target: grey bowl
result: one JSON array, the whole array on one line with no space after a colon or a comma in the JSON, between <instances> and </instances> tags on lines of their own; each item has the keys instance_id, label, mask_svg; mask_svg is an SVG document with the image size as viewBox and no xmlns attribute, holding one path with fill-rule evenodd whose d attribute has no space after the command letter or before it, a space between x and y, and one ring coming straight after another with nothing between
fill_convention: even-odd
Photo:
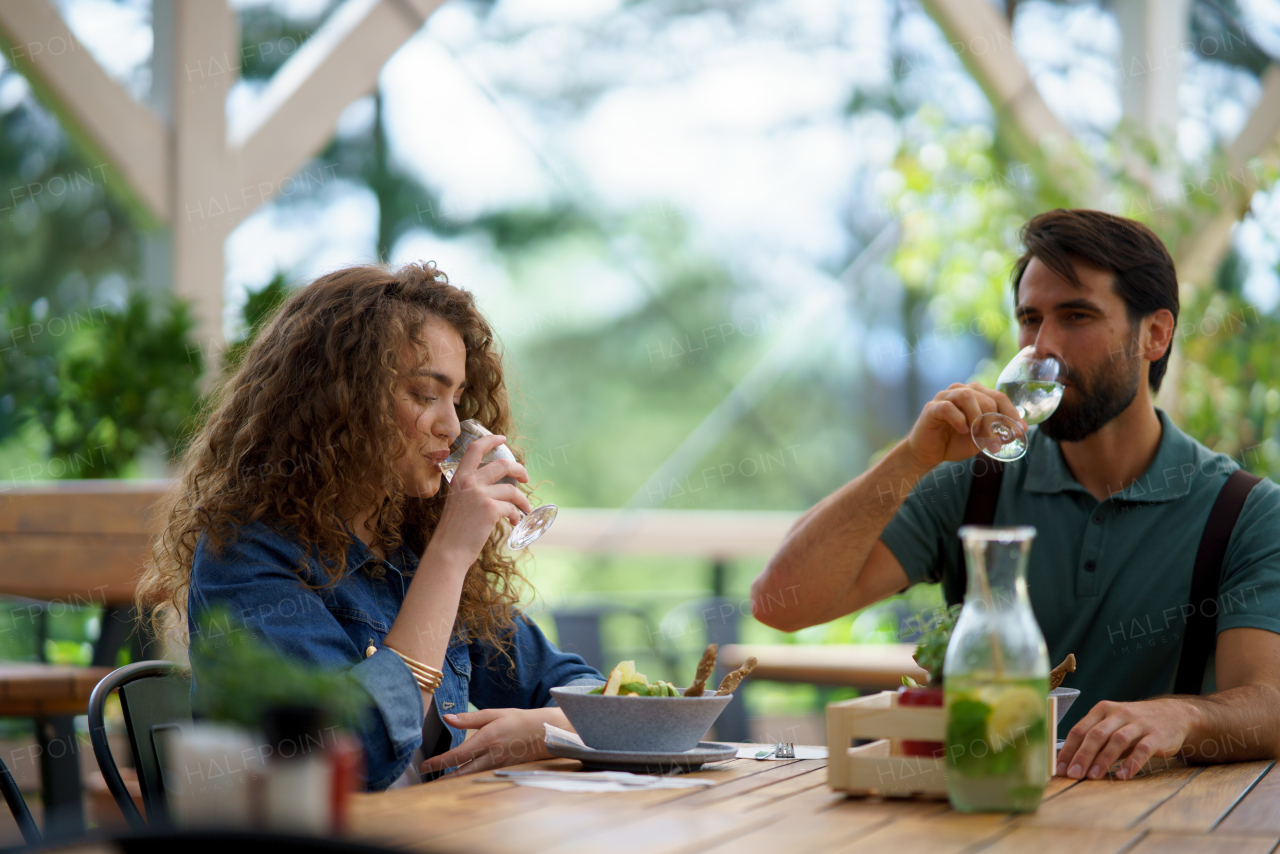
<instances>
[{"instance_id":1,"label":"grey bowl","mask_svg":"<svg viewBox=\"0 0 1280 854\"><path fill-rule=\"evenodd\" d=\"M1057 723L1060 724L1073 703L1078 697L1080 693L1080 689L1059 687L1050 691L1050 695L1057 698Z\"/></svg>"},{"instance_id":2,"label":"grey bowl","mask_svg":"<svg viewBox=\"0 0 1280 854\"><path fill-rule=\"evenodd\" d=\"M660 752L682 752L696 747L733 695L692 697L624 697L587 694L595 685L554 687L549 691L585 744L598 750Z\"/></svg>"}]
</instances>

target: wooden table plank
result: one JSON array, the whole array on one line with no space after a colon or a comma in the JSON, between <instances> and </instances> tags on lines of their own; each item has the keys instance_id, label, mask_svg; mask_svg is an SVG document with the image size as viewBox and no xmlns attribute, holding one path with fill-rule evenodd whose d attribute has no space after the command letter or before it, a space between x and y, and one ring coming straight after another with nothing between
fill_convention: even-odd
<instances>
[{"instance_id":1,"label":"wooden table plank","mask_svg":"<svg viewBox=\"0 0 1280 854\"><path fill-rule=\"evenodd\" d=\"M757 809L771 807L784 800L788 801L788 808L795 808L800 796L818 793L825 802L827 794L835 795L827 785L827 775L824 767L818 767L772 783L752 791L743 793L727 802L725 806L739 812L745 812ZM816 810L821 808L816 802L812 808Z\"/></svg>"},{"instance_id":2,"label":"wooden table plank","mask_svg":"<svg viewBox=\"0 0 1280 854\"><path fill-rule=\"evenodd\" d=\"M717 854L776 854L795 851L829 851L885 826L900 818L902 813L865 806L858 811L840 811L824 814L821 821L811 820L809 816L798 817L794 815L712 845L703 850Z\"/></svg>"},{"instance_id":3,"label":"wooden table plank","mask_svg":"<svg viewBox=\"0 0 1280 854\"><path fill-rule=\"evenodd\" d=\"M352 809L351 833L388 844L399 839L413 839L420 850L433 850L465 842L468 849L475 842L478 850L505 851L505 842L501 835L509 831L511 819L518 825L529 816L549 808L553 827L565 820L560 811L571 809L575 818L597 808L617 820L622 814L634 814L630 820L640 821L639 810L676 801L701 790L672 789L621 793L566 793L507 783L478 783L474 781L492 775L480 774L441 779L428 784L377 794L357 795ZM706 766L692 776L715 778L718 786L740 781L792 763L735 760ZM577 760L556 759L529 763L520 768L571 771L582 769ZM824 766L822 760L806 760L811 765Z\"/></svg>"},{"instance_id":4,"label":"wooden table plank","mask_svg":"<svg viewBox=\"0 0 1280 854\"><path fill-rule=\"evenodd\" d=\"M0 716L79 715L87 713L90 695L98 682L111 672L111 668L92 668L36 663L6 662L0 665Z\"/></svg>"},{"instance_id":5,"label":"wooden table plank","mask_svg":"<svg viewBox=\"0 0 1280 854\"><path fill-rule=\"evenodd\" d=\"M757 763L766 766L762 771L706 789L694 791L681 799L681 806L697 807L733 798L765 788L799 775L822 770L826 765L826 760L799 760L792 762L777 761ZM743 760L751 763L756 760Z\"/></svg>"},{"instance_id":6,"label":"wooden table plank","mask_svg":"<svg viewBox=\"0 0 1280 854\"><path fill-rule=\"evenodd\" d=\"M1146 817L1136 826L1155 831L1187 831L1208 832L1236 805L1273 763L1268 761L1258 761L1206 767L1185 786Z\"/></svg>"},{"instance_id":7,"label":"wooden table plank","mask_svg":"<svg viewBox=\"0 0 1280 854\"><path fill-rule=\"evenodd\" d=\"M1195 834L1154 832L1147 834L1129 854L1270 854L1280 840L1280 836L1252 836L1221 834Z\"/></svg>"},{"instance_id":8,"label":"wooden table plank","mask_svg":"<svg viewBox=\"0 0 1280 854\"><path fill-rule=\"evenodd\" d=\"M782 814L771 812L745 817L724 811L673 806L649 810L631 810L608 804L584 807L563 803L555 807L490 823L463 832L435 838L421 850L475 852L479 854L516 854L554 849L558 852L589 851L595 854L633 851L666 854L707 846L720 839L780 820ZM562 797L575 797L561 792Z\"/></svg>"},{"instance_id":9,"label":"wooden table plank","mask_svg":"<svg viewBox=\"0 0 1280 854\"><path fill-rule=\"evenodd\" d=\"M1280 821L1280 783L1264 762L1205 768L1175 766L1126 781L1052 780L1037 814L957 814L943 801L847 797L826 787L825 761L763 762L736 760L697 773L717 780L712 789L611 793L566 793L502 783L476 784L476 776L452 778L383 794L358 796L353 811L353 836L415 851L514 854L539 850L587 854L705 854L776 854L796 850L938 854L1033 852L1040 854L1093 852L1217 851L1252 854L1271 851L1280 839L1280 829L1267 829ZM581 767L572 760L549 760L524 766L567 770Z\"/></svg>"},{"instance_id":10,"label":"wooden table plank","mask_svg":"<svg viewBox=\"0 0 1280 854\"><path fill-rule=\"evenodd\" d=\"M1213 833L1234 834L1280 834L1280 766L1273 765L1266 775L1260 780L1216 827Z\"/></svg>"},{"instance_id":11,"label":"wooden table plank","mask_svg":"<svg viewBox=\"0 0 1280 854\"><path fill-rule=\"evenodd\" d=\"M1046 786L1042 799L1042 801L1055 797L1080 782L1072 778L1055 776L1051 778Z\"/></svg>"},{"instance_id":12,"label":"wooden table plank","mask_svg":"<svg viewBox=\"0 0 1280 854\"><path fill-rule=\"evenodd\" d=\"M1058 829L1027 827L1015 827L990 846L982 849L982 854L1024 854L1029 851L1039 854L1119 854L1127 850L1144 832L1136 830L1104 830L1077 828L1068 832Z\"/></svg>"},{"instance_id":13,"label":"wooden table plank","mask_svg":"<svg viewBox=\"0 0 1280 854\"><path fill-rule=\"evenodd\" d=\"M1042 803L1036 813L1018 817L1014 821L1019 826L1038 827L1079 828L1083 822L1095 830L1122 830L1131 827L1175 794L1203 769L1197 768L1175 767L1169 770L1138 776L1131 780L1117 781L1109 776L1098 780L1083 780L1056 797Z\"/></svg>"},{"instance_id":14,"label":"wooden table plank","mask_svg":"<svg viewBox=\"0 0 1280 854\"><path fill-rule=\"evenodd\" d=\"M828 849L834 852L868 852L900 854L957 854L1008 833L1008 817L998 814L961 814L947 810L930 817L907 820L897 820L844 844Z\"/></svg>"}]
</instances>

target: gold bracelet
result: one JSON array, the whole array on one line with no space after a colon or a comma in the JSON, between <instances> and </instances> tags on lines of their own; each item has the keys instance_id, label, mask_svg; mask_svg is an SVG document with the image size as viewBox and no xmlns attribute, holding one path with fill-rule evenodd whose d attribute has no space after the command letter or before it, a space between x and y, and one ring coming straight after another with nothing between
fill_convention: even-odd
<instances>
[{"instance_id":1,"label":"gold bracelet","mask_svg":"<svg viewBox=\"0 0 1280 854\"><path fill-rule=\"evenodd\" d=\"M415 660L384 643L384 647L397 655L409 668L421 690L433 693L439 688L443 680L443 672ZM366 651L366 658L371 656L377 649L371 642Z\"/></svg>"},{"instance_id":2,"label":"gold bracelet","mask_svg":"<svg viewBox=\"0 0 1280 854\"><path fill-rule=\"evenodd\" d=\"M442 677L436 674L424 672L417 667L409 660L405 660L419 685L425 690L433 692L439 688L442 683Z\"/></svg>"}]
</instances>

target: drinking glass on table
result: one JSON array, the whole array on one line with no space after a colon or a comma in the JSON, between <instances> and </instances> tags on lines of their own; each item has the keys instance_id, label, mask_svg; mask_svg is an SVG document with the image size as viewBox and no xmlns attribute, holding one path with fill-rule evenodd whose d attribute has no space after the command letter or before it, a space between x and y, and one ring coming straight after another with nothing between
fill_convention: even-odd
<instances>
[{"instance_id":1,"label":"drinking glass on table","mask_svg":"<svg viewBox=\"0 0 1280 854\"><path fill-rule=\"evenodd\" d=\"M559 511L555 504L544 504L523 515L520 522L515 525L508 539L508 547L514 550L523 549L539 538L551 525ZM459 435L450 448L450 455L439 466L446 480L450 483L467 449L472 442L484 436L493 434L477 421L469 419L461 422ZM481 466L499 459L517 461L505 442L482 457ZM514 485L519 484L513 477L505 476L499 482Z\"/></svg>"},{"instance_id":2,"label":"drinking glass on table","mask_svg":"<svg viewBox=\"0 0 1280 854\"><path fill-rule=\"evenodd\" d=\"M1034 344L1021 350L999 375L996 388L1008 397L1028 425L1040 423L1052 415L1063 397L1065 370L1060 362L1051 356L1036 357ZM984 413L971 424L971 437L981 451L993 459L1008 461L1019 459L1027 452L1027 442L1025 432L1016 420L999 413Z\"/></svg>"}]
</instances>

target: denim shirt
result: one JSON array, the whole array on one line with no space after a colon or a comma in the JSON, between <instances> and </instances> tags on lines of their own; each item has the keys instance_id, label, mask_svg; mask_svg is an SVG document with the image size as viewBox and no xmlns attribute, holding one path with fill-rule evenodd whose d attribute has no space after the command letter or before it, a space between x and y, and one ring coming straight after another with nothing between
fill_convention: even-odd
<instances>
[{"instance_id":1,"label":"denim shirt","mask_svg":"<svg viewBox=\"0 0 1280 854\"><path fill-rule=\"evenodd\" d=\"M223 605L284 656L319 667L347 669L374 701L363 723L352 727L364 745L367 789L383 790L403 774L421 743L425 710L420 690L407 664L381 644L398 614L419 559L405 546L379 561L362 541L353 537L347 556L348 570L334 586L318 589L305 587L295 568L302 564L312 585L327 579L320 565L298 541L259 521L239 528L236 536L217 557L202 536L195 551L188 597L188 625L193 638L197 633L196 622L210 606ZM533 623L517 612L513 642L508 651L515 664L514 674L507 657L490 647L453 635L441 669L445 676L434 696L441 714L466 712L470 701L478 708L537 708L555 705L548 689L558 686L604 682L604 677L579 656L559 651ZM198 704L200 662L192 658L192 700ZM446 725L453 749L463 742L465 731ZM370 643L378 648L371 657L364 657ZM375 564L385 570L377 578L371 570Z\"/></svg>"}]
</instances>

